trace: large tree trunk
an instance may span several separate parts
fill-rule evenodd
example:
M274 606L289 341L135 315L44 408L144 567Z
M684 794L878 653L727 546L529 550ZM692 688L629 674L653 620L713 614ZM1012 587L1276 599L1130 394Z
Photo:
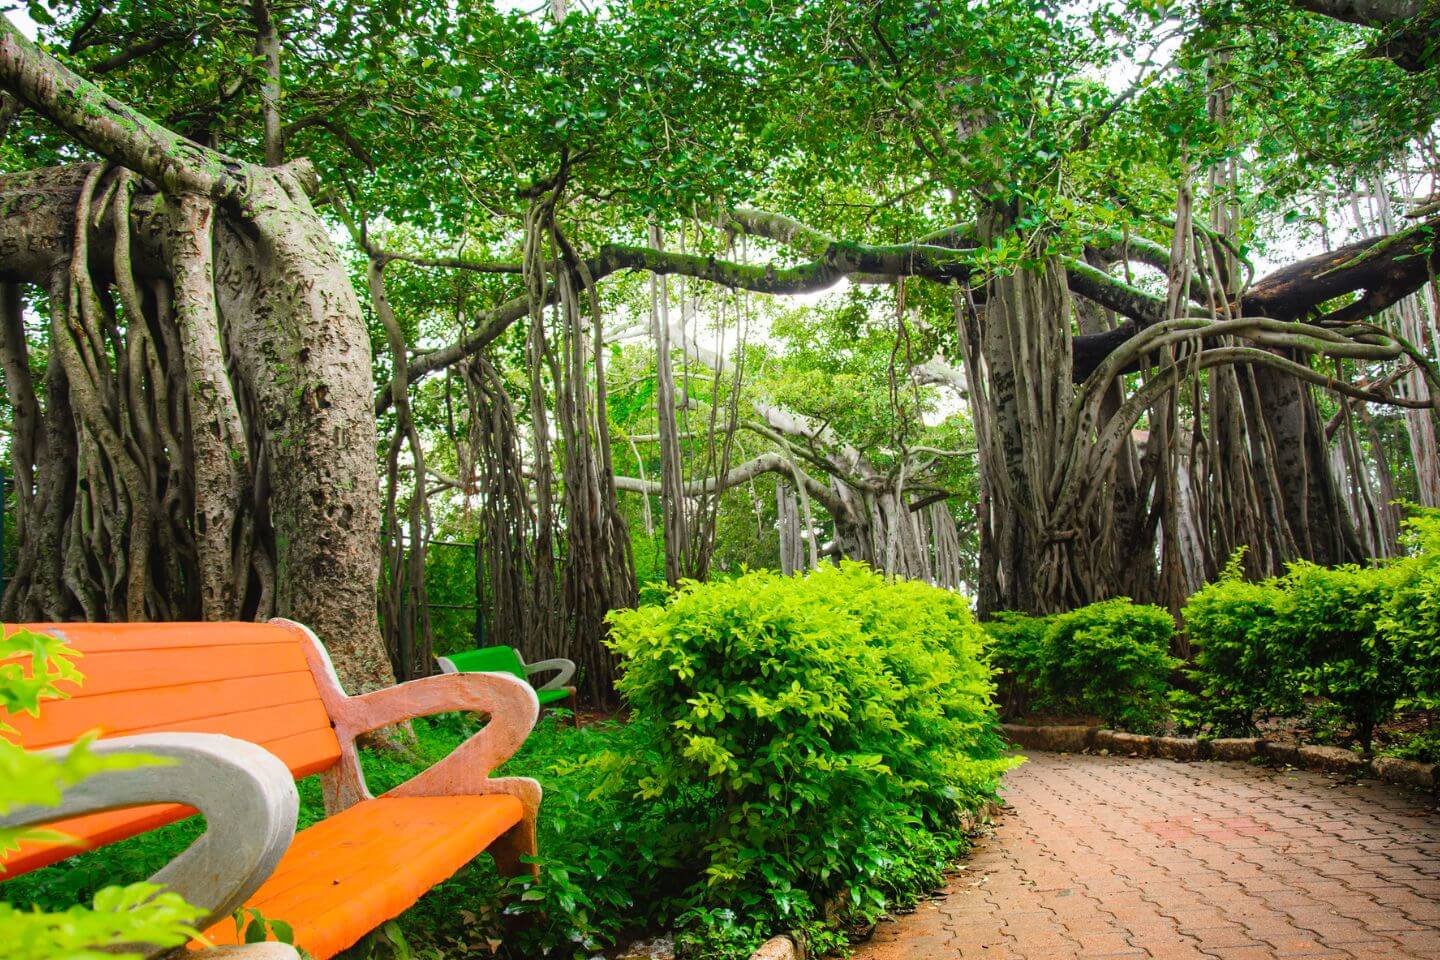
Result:
M174 330L184 353L189 430L177 449L162 440L194 511L185 519L195 546L185 559L198 583L184 586L205 598L198 608L170 585L169 607L182 617L291 616L311 626L325 640L343 680L356 689L388 684L391 676L375 620L378 531L369 337L352 287L327 234L292 174L282 169L254 187L256 217L221 214L216 230L209 301L219 312L206 312L207 205L191 196L172 202L153 192L136 198L128 225L134 265L141 280L170 280L168 260L177 260ZM45 394L46 454L32 461L34 508L20 531L22 557L33 552L24 581L17 580L6 612L76 617L85 611L65 599L63 525L74 474L75 430L65 428L69 379L53 370ZM77 203L89 166L0 176L0 208L13 213L0 219L0 275L7 281L43 286L68 269ZM88 240L89 269L98 279L114 284L115 219L109 208ZM152 376L145 386L156 397L163 383ZM168 236L171 210L176 209L175 234ZM157 538L150 547L157 555L167 544ZM147 566L164 565L165 556L155 555ZM123 615L108 608L98 615Z
M235 582L250 584L238 599L250 615L286 615L309 624L326 643L343 682L356 692L394 682L376 622L375 593L379 549L371 355L368 333L349 277L306 193L307 163L272 169L246 164L187 141L113 99L30 44L7 22L0 22L0 85L89 148L143 176L161 192L126 203L108 204L99 225L74 230L90 171L65 168L0 179L0 279L52 286L67 268L83 308L89 277L104 285L127 260L136 275L172 280L163 235L177 202L181 229L196 229L196 197L216 203L213 287L234 395L244 418L252 464L251 489L236 496L235 506L248 497L256 526L257 549L234 559ZM193 325L208 309L196 267L204 248L183 253L181 309L197 343L212 332ZM55 550L43 513L39 530L21 533L36 552L30 587L41 598L55 591ZM136 576L165 565L154 544L128 542L144 532L132 501L131 524L95 544L150 559ZM69 482L63 453L52 450L34 479L36 496L53 496ZM185 481L197 495L193 435L188 443L158 447L184 467ZM194 503L195 516L185 519L208 541L208 503ZM89 431L110 446L94 411L76 410ZM124 412L102 394L100 412L111 425ZM173 309L158 303L147 319L174 324ZM115 258L114 245L128 230L130 257ZM195 359L210 379L218 375L212 355ZM138 483L127 468L116 472L130 490ZM154 397L162 379L151 375L145 387ZM214 430L218 422L208 416L193 428ZM46 401L51 408L64 401L62 389ZM86 571L68 572L73 587ZM213 480L219 468L209 463L205 476ZM221 591L209 608L228 602ZM226 523L229 504L214 516ZM206 543L207 570L215 553ZM116 616L113 606L93 615ZM268 566L274 594L265 588ZM118 373L100 370L101 382ZM205 438L224 444L234 437Z
M1056 258L1048 258L1036 267L1020 269L989 281L979 325L978 352L983 359L986 393L975 401L986 405L980 457L989 515L991 560L996 569L991 596L982 596L982 613L1008 609L1038 614L1053 613L1097 599L1089 584L1095 580L1081 556L1096 541L1095 532L1076 528L1074 518L1057 515L1058 467L1067 459L1063 443L1073 394L1070 325L1073 310L1063 267ZM1011 229L1011 218L996 210L981 218L981 243L996 242Z
M1324 424L1320 418L1308 386L1286 373L1259 366L1254 371L1260 416L1264 418L1274 442L1270 457L1284 516L1302 557L1323 565L1363 561L1365 555L1331 469Z

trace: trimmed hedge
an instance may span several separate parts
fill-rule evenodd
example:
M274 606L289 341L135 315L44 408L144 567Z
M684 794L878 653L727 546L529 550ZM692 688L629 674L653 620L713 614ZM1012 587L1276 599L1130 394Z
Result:
M1419 511L1407 523L1407 557L1367 567L1348 565L1328 569L1304 561L1291 564L1284 576L1253 584L1241 580L1237 555L1219 581L1193 594L1183 611L1195 656L1189 675L1199 692L1177 697L1180 718L1191 727L1220 736L1249 734L1266 717L1298 715L1306 698L1318 698L1336 710L1365 750L1371 749L1374 731L1402 706L1432 708L1440 702L1440 511Z
M1290 564L1285 575L1256 583L1243 579L1241 552L1232 558L1219 579L1191 595L1182 611L1193 657L1184 665L1184 688L1170 684L1179 663L1167 655L1174 624L1167 612L1119 598L1043 619L1005 612L984 625L1007 716L1046 712L1096 715L1109 725L1144 733L1168 724L1210 737L1253 734L1265 719L1310 714L1343 724L1366 751L1372 748L1376 729L1402 709L1440 708L1440 511L1417 509L1406 525L1406 556L1365 567L1350 565L1328 568L1302 561ZM1440 750L1417 747L1425 757Z
M990 638L990 659L997 672L1008 714L1015 715L1028 711L1096 715L1109 725L1146 733L1161 726L1168 712L1169 677L1179 662L1168 654L1175 624L1169 613L1159 607L1136 604L1126 598L1115 598L1051 617L1039 618L1008 612L983 625Z

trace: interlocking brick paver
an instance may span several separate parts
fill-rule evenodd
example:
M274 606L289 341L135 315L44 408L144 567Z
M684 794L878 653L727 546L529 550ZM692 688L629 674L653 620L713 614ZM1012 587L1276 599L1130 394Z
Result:
M1006 778L1006 809L938 900L878 927L874 938L856 950L857 960L1132 958L1139 960L1440 960L1440 813L1421 795L1375 783L1353 783L1306 771L1265 769L1237 763L1179 763L1079 755L1038 754Z

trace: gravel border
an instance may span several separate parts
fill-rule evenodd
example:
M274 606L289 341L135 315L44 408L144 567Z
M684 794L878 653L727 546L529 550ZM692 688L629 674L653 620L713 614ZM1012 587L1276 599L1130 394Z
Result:
M1325 772L1353 776L1371 776L1388 783L1440 792L1440 765L1388 757L1368 759L1356 752L1340 747L1289 744L1267 741L1261 738L1229 738L1205 739L1138 735L1094 726L1001 724L1001 730L1012 743L1024 749L1051 752L1102 752L1137 757L1154 757L1186 762L1198 760L1249 761L1257 759Z

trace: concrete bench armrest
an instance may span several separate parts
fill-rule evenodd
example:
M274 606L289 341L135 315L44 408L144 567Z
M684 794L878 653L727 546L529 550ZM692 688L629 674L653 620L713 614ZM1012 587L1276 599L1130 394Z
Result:
M527 664L524 669L528 679L535 674L553 670L557 671L556 675L537 689L543 691L566 689L574 675L576 671L576 665L569 658L554 658Z
M536 852L535 826L541 800L541 788L537 780L521 777L494 778L489 774L517 751L538 719L539 706L535 691L527 682L505 674L474 673L431 676L350 700L368 728L453 709L488 714L488 722L449 755L388 792L386 796L433 796L507 794L518 798L523 810L522 821L490 849L503 876L525 872L537 876L537 866L521 864L520 857L533 857Z
M206 913L195 927L202 930L232 913L269 877L294 838L299 798L289 770L281 760L258 745L219 734L154 733L96 741L90 748L96 755L143 754L167 760L167 764L99 772L66 791L59 806L20 808L0 818L0 826L13 827L43 824L85 814L155 803L176 803L195 808L206 818L206 832L151 878ZM69 746L46 752L61 756ZM152 948L146 956L162 952Z
M483 673L463 673L434 676L404 683L357 697L348 697L329 708L342 751L342 779L355 753L355 741L360 735L419 717L450 711L466 711L487 715L485 726L455 749L450 755L390 792L395 795L445 795L486 793L490 773L516 752L532 729L540 712L537 696L528 683L510 675ZM345 806L369 797L357 762L352 768L359 781L343 789L359 791L336 798Z
M175 960L301 960L298 951L292 946L271 941L256 944L213 947L207 949L188 951Z
M535 823L542 795L538 781L524 777L492 778L489 774L519 749L539 718L539 701L530 683L503 673L448 673L415 680L354 697L345 694L322 646L316 641L306 650L341 749L341 763L321 776L327 811L330 815L371 797L359 762L357 737L415 718L451 711L464 711L488 715L487 723L448 756L388 792L386 796L440 796L505 794L517 797L524 809L523 820L490 849L502 874L537 873L534 865L523 865L519 858L535 856ZM312 636L304 625L284 620L274 620Z
M536 852L535 825L541 799L541 787L536 780L521 777L495 778L489 774L518 750L538 719L539 702L529 683L504 673L459 673L423 678L347 700L344 708L332 714L344 751L353 751L354 736L413 718L456 709L488 715L486 724L445 758L389 791L385 796L437 796L507 794L518 798L523 810L523 820L490 849L503 876L525 872L537 876L537 866L522 864L520 857L533 857ZM358 785L364 796L363 775L356 766ZM341 779L349 764L341 763Z

